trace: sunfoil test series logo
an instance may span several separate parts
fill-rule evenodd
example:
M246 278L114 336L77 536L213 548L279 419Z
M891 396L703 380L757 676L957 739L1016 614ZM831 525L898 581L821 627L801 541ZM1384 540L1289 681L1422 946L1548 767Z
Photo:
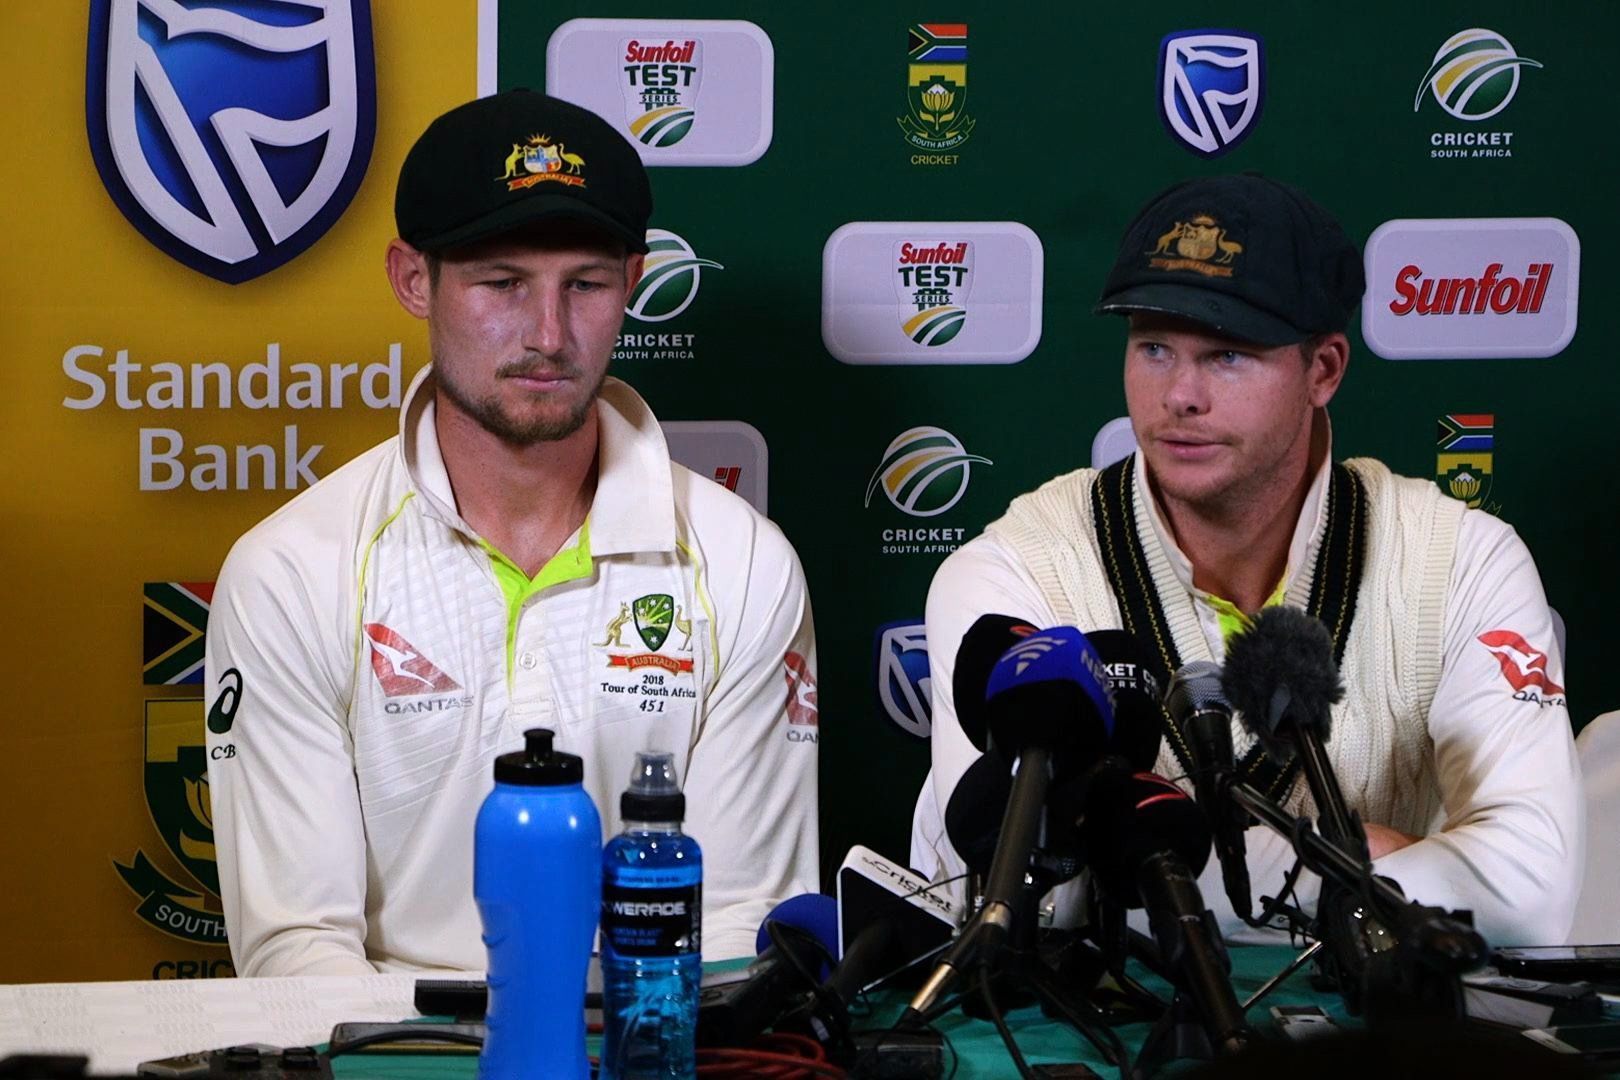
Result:
M1519 91L1521 68L1542 68L1541 62L1518 55L1513 45L1501 34L1486 28L1470 28L1453 35L1440 46L1419 83L1413 101L1413 113L1421 111L1428 96L1450 117L1472 125L1492 118L1505 111ZM1429 136L1431 158L1512 158L1514 132L1502 130L1433 131Z
M1264 44L1258 35L1236 30L1195 30L1170 33L1161 40L1159 55L1159 105L1161 118L1171 135L1198 155L1211 159L1226 153L1246 139L1258 122L1264 98Z
M725 267L719 262L699 256L687 239L669 230L652 228L646 235L649 250L644 263L643 276L629 297L625 311L635 322L660 324L674 320L688 309L700 292L703 269L721 270ZM633 330L620 335L614 359L691 359L695 358L696 334L664 331L638 332Z
M617 125L649 166L744 166L765 154L773 134L774 50L770 37L756 24L742 20L578 18L563 23L550 37L546 52L546 92L578 104L606 118L623 117Z
M155 246L184 265L228 284L245 282L280 266L309 248L336 222L356 192L369 162L376 126L375 81L369 0L330 0L321 4L268 4L251 0L218 0L203 8L161 0L92 0L88 36L86 115L92 158L109 193L124 216Z
M935 518L955 508L967 491L973 464L992 465L990 458L968 452L960 440L945 429L932 426L918 426L901 433L888 445L868 483L864 505L869 508L880 491L892 507L911 517ZM966 527L936 526L908 528L884 528L881 538L883 554L948 554L962 544Z
M823 247L822 338L830 354L846 364L950 364L1017 363L1031 354L1041 338L1044 250L1034 232L1018 222L850 222L835 230ZM893 305L877 302L885 294L896 297ZM976 316L974 303L982 303L988 312Z

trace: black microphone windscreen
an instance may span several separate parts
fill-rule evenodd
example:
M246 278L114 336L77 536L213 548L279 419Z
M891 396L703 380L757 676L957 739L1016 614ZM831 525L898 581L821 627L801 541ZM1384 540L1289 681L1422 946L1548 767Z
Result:
M1149 653L1139 640L1125 630L1097 630L1086 635L1105 664L1115 703L1115 724L1103 752L1121 757L1137 769L1153 769L1160 751L1165 721L1162 690L1149 662Z
M979 874L986 873L993 859L1007 802L1012 788L1011 761L993 748L981 756L963 774L949 797L944 816L947 835L953 847L972 871Z
M987 743L988 722L985 709L986 689L991 670L1009 648L1038 629L1028 621L1001 614L986 614L979 617L964 635L958 648L952 680L953 693L959 725L977 750L984 750Z
M1229 640L1220 685L1249 730L1259 738L1274 757L1284 756L1277 727L1287 715L1302 729L1314 726L1324 742L1329 738L1330 706L1342 698L1344 690L1333 656L1332 638L1322 622L1295 607L1277 606L1265 608L1253 618L1251 627Z
M1166 851L1175 855L1197 876L1208 861L1212 845L1208 822L1191 798L1174 783L1153 773L1116 770L1092 778L1081 832L1087 864L1106 895L1129 908L1142 906L1136 876L1149 857Z

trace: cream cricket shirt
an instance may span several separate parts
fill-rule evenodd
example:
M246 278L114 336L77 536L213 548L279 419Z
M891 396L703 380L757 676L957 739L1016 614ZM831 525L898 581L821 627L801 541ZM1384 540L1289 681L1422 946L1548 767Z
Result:
M473 826L497 754L521 748L526 727L553 727L560 749L579 755L606 834L619 831L618 799L640 748L673 751L687 797L687 829L704 848L704 957L752 955L756 930L774 903L818 885L816 659L810 606L797 555L778 529L730 491L670 461L659 425L642 399L619 380L608 379L600 399L599 484L585 525L531 581L459 518L435 435L431 374L425 369L408 392L398 435L335 471L248 532L233 548L219 576L207 638L210 780L222 896L235 966L242 976L428 968L482 970L486 962L472 890Z

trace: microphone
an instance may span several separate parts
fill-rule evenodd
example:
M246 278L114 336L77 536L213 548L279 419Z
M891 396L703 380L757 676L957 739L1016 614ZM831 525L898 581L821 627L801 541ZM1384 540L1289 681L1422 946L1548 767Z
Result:
M1177 784L1151 773L1113 772L1095 782L1083 828L1091 868L1104 892L1126 907L1145 907L1160 951L1203 1022L1212 1044L1224 1054L1241 1050L1252 1035L1230 982L1230 961L1222 945L1215 922L1204 903L1195 878L1210 856L1210 834L1203 815Z
M1103 663L1082 632L1070 627L1055 627L1022 639L994 664L986 685L988 731L996 746L1017 756L1018 762L985 885L983 907L913 1000L907 1015L925 1013L963 967L984 950L996 948L1009 936L1023 879L1039 836L1054 763L1066 770L1072 762L1095 760L1114 732L1113 706Z
M1229 644L1220 687L1274 762L1287 762L1291 749L1303 767L1326 836L1366 858L1365 833L1348 809L1324 745L1330 737L1330 709L1345 693L1332 653L1332 639L1321 621L1293 607L1277 606L1264 609L1254 617L1251 628L1233 637Z
M1106 755L1122 757L1134 769L1149 770L1155 767L1163 737L1164 715L1162 690L1149 662L1147 651L1134 636L1122 629L1090 631L1086 636L1104 663L1114 702L1115 727L1104 749Z
M1245 831L1248 815L1227 796L1236 771L1231 728L1233 712L1222 691L1220 666L1208 661L1197 661L1183 665L1173 676L1165 707L1173 724L1181 731L1192 755L1192 778L1197 802L1210 824L1226 893L1235 912L1247 920L1253 913L1251 888L1246 863Z
M964 635L958 648L952 681L953 693L959 725L977 750L984 751L987 745L986 687L993 668L1009 648L1038 631L1031 622L1010 616L992 613L980 616Z

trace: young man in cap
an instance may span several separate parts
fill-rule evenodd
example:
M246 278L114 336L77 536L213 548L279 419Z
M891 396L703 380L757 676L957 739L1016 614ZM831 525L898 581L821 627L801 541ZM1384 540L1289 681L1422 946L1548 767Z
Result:
M1329 626L1347 693L1333 713L1328 752L1351 808L1362 814L1376 868L1425 903L1470 910L1492 944L1561 943L1570 926L1582 873L1584 812L1552 620L1531 555L1507 523L1444 496L1431 482L1401 478L1370 458L1334 464L1326 409L1346 372L1350 346L1343 331L1365 288L1359 253L1332 217L1297 189L1256 175L1205 178L1173 186L1150 201L1127 230L1096 310L1128 317L1123 385L1138 452L1106 469L1079 469L1013 501L1006 515L944 562L932 583L925 612L934 694L931 776L919 798L912 861L941 877L963 870L938 814L976 753L956 718L952 679L958 644L979 615L1000 611L1040 625L1130 629L1164 677L1192 660L1222 661L1227 639L1265 606L1284 603L1304 608ZM1276 895L1294 856L1289 842L1257 826L1246 837L1254 896ZM1239 766L1250 780L1282 793L1288 810L1315 815L1305 784L1287 771L1272 772L1252 738L1238 731ZM1230 934L1240 930L1212 860L1202 890ZM1178 778L1189 772L1178 741L1167 734L1157 771ZM1318 881L1302 881L1300 897L1312 905Z
M632 145L595 114L534 92L513 91L465 104L434 121L408 154L400 175L386 273L402 307L428 323L432 362L410 387L397 435L323 479L242 537L220 571L207 639L210 777L222 900L239 975L483 968L486 959L471 888L474 820L498 754L521 747L526 727L555 728L560 748L584 758L586 787L612 834L637 749L673 751L687 796L687 829L705 848L704 951L709 958L752 954L756 928L777 900L817 888L816 717L812 616L798 559L783 535L738 496L672 462L647 403L606 372L627 297L641 275L652 193Z

